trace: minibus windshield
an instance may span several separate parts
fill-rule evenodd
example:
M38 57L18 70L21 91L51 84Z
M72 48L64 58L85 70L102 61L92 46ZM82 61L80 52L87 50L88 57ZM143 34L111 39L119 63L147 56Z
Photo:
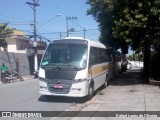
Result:
M86 68L87 64L87 60L88 56L87 51L87 45L83 44L63 43L64 44L60 43L62 44L50 44L47 49L42 60L41 64L41 68L44 69L47 67L55 67L61 70L63 70L63 68L68 68L77 70Z

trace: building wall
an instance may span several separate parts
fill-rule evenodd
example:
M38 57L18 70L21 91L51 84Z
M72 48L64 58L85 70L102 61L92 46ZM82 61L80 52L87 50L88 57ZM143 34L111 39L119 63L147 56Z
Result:
M29 43L29 39L28 39L24 37L14 36L15 37L6 38L7 44L8 42L8 47L7 48L8 52L22 53L26 53L26 48L28 47Z
M20 39L16 39L16 42L17 50L25 50L27 48L28 42L28 41Z
M20 60L19 61L19 67L20 75L30 75L30 71L28 58L27 54L17 53L6 52L0 51L0 65L2 65L2 63L6 63L5 64L9 69L9 71L12 71L13 69L13 72L16 66L16 59Z
M8 52L13 52L17 51L16 43L16 39L14 38L6 38L6 40L8 44L7 48Z

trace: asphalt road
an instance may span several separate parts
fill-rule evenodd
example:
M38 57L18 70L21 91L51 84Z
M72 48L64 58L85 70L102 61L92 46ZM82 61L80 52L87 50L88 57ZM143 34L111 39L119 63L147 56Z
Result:
M38 92L38 81L37 79L33 79L33 80L20 81L11 83L4 84L0 84L0 111L63 111L67 109L74 104L79 105L81 105L85 103L85 101L78 98L57 97L46 98L45 96L41 96Z

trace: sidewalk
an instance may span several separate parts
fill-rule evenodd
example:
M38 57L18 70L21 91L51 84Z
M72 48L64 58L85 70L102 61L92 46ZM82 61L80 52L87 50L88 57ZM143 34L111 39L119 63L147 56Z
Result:
M26 80L34 79L34 75L25 75L27 76L22 76L23 79Z
M128 70L126 74L117 76L109 82L109 86L98 93L97 94L91 101L87 102L87 103L76 116L79 116L70 118L72 120L79 120L83 119L88 120L96 120L100 119L111 120L160 120L160 116L158 118L156 115L160 115L160 90L159 86L155 86L144 84L143 78L142 80L141 76L141 69L133 68L132 70ZM141 112L146 114L146 112L148 116L139 116ZM148 111L159 111L159 112L153 113L152 112L152 117L150 112L149 114ZM109 111L113 111L109 113L106 112ZM135 116L128 115L131 114ZM90 111L91 112L86 112L86 111ZM153 114L157 114L154 116ZM84 116L86 117L81 117Z

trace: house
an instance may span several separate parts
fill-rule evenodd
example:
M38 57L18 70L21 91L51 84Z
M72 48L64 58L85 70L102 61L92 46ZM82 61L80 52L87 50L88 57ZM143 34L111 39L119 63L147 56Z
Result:
M33 48L34 41L29 38L25 37L26 36L25 32L15 29L14 28L13 33L10 37L8 37L5 39L8 44L7 47L7 51L12 54L18 54L24 57L23 58L21 57L17 59L19 59L19 61L24 61L23 59L24 58L27 58L28 58L29 66L25 67L26 69L29 68L30 74L33 74L34 70L34 53L32 53L32 51L28 48ZM38 60L38 66L40 63L41 59L44 52L44 49L41 49L42 48L44 47L38 42L37 52L38 54L37 58ZM11 60L11 64L15 64L14 59L12 61L12 56L14 55L10 55L9 57ZM24 66L24 63L21 62L20 65L20 69L25 68L21 66ZM40 48L41 50L39 50ZM27 57L25 57L23 56L25 56ZM22 69L21 71L23 71Z
M26 53L30 52L28 50L28 48L33 46L34 42L34 41L29 38L25 37L26 36L25 32L15 29L13 30L13 34L9 37L5 39L8 44L7 46L7 50L8 52L19 53ZM45 47L46 46L42 46L44 45L40 43L42 42L38 42L37 44L38 54L43 54Z
M29 38L25 37L25 33L22 31L15 29L13 31L13 35L12 33L11 37L6 38L6 42L8 43L7 50L8 52L21 53L26 53L26 50L29 46L31 40Z

